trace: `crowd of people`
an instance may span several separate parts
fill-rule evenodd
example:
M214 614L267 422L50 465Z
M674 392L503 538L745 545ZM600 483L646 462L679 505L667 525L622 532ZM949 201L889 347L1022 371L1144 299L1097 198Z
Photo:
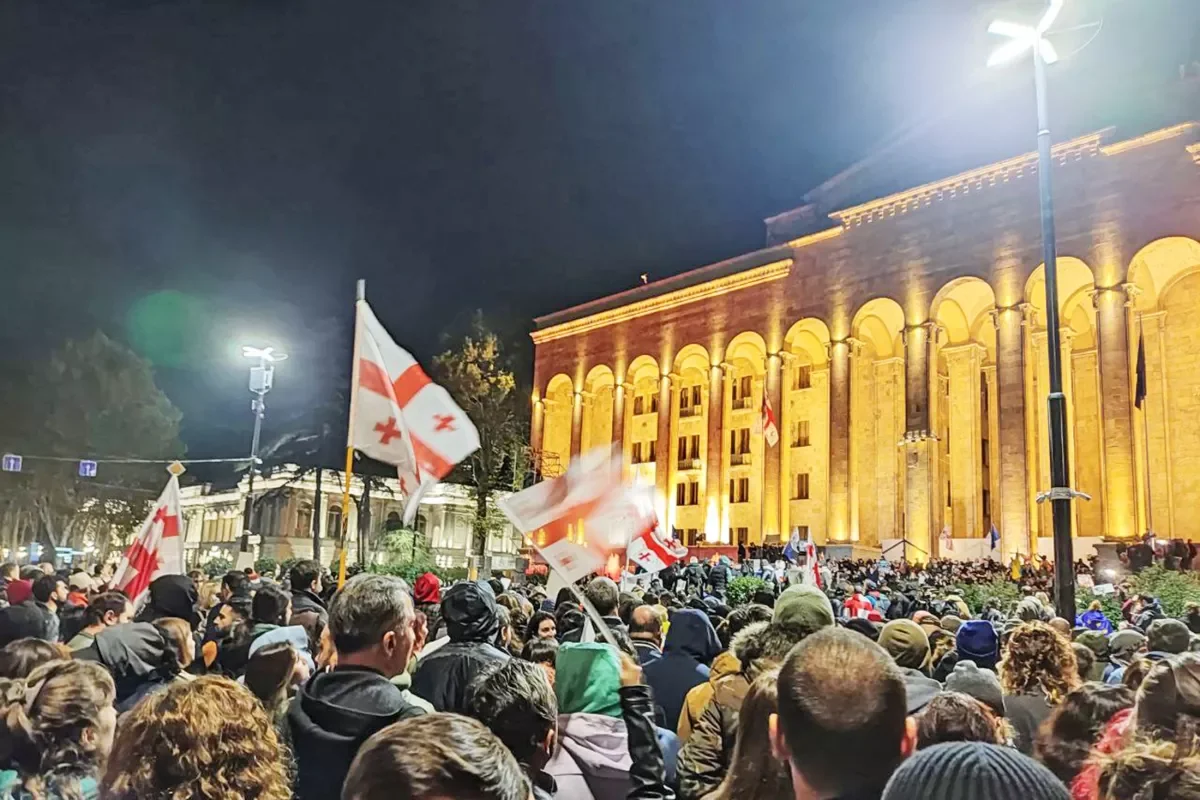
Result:
M301 560L279 577L231 572L215 583L197 573L156 578L137 609L99 575L0 565L0 800L289 798L519 800L762 800L982 798L1168 800L1200 798L1200 616L1199 605L1181 619L1168 618L1154 597L1129 596L1118 620L1095 607L1070 620L1053 616L1040 565L1024 571L985 561L916 565L842 562L821 565L824 587L785 581L730 607L727 582L744 567L727 558L709 567L694 563L626 591L602 575L547 596L543 587L497 579L448 584L427 573L412 583L388 575L358 574L336 590L318 562ZM1018 603L970 608L951 586L1011 574L1025 589Z

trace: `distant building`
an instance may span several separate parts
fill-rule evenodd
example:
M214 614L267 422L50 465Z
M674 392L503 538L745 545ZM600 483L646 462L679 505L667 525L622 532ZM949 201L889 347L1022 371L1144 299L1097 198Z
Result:
M262 538L255 548L258 555L277 559L312 558L317 485L314 473L297 476L297 468L284 468L255 481L256 504L251 532ZM181 490L185 562L190 568L219 556L235 560L238 550L248 485L244 478L236 487L222 487L206 484L187 486ZM444 483L433 488L422 501L413 527L422 535L437 565L448 568L467 567L471 541L474 502L466 486ZM342 521L342 472L326 471L322 478L321 510L316 528L322 564L333 560ZM369 552L381 554L383 536L401 526L403 506L397 481L387 481L391 494L374 492L370 498ZM515 569L522 537L506 523L498 535L489 536L490 570ZM348 525L349 564L358 560L358 504L364 485L357 477L352 479Z

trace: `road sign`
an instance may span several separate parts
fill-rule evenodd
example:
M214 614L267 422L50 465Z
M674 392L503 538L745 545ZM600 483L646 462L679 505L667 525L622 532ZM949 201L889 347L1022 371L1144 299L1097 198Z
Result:
M78 473L80 477L88 478L92 478L96 477L97 471L97 462L89 460L82 460L79 462Z
M20 472L22 469L22 457L14 454L4 454L0 459L0 469L6 472Z

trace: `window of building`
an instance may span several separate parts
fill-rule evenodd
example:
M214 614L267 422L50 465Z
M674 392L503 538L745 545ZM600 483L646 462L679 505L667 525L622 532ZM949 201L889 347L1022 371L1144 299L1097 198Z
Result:
M633 411L634 415L640 415L645 413L646 398L642 395L637 395L634 399L634 404Z
M296 537L311 537L313 509L311 505L307 503L303 503L297 508L296 519L296 526L293 535Z
M749 478L744 477L740 478L734 478L730 480L730 503L744 503L749 502Z
M392 511L387 514L385 521L385 530L390 531L400 530L403 526L401 516L397 511Z
M811 365L801 365L796 367L794 374L793 389L799 390L811 388L811 383L812 369Z
M806 500L810 498L810 474L806 472L796 475L795 495L793 499L800 500Z
M808 525L801 525L796 527L798 532L801 540L806 540L809 534L810 529Z
M655 413L658 411L659 407L658 393L651 393L649 400L649 413Z
M700 543L698 529L692 528L688 528L681 532L682 533L681 540L686 546L691 547L695 546Z
M326 536L331 537L340 535L342 523L342 509L340 505L330 505L327 511L326 518Z
M745 375L736 380L733 384L733 399L735 404L745 398L750 398L752 394L752 376Z
M702 404L702 386L698 384L690 387L691 395L691 402L694 407L700 408Z
M687 457L691 459L700 459L700 438L699 434L694 434L688 438L688 452Z
M688 458L688 442L686 436L680 436L677 441L677 458L682 462Z
M735 528L731 527L729 530L730 535L730 539L738 544L748 544L748 527L739 527Z
M699 483L696 481L687 481L677 484L676 499L677 506L695 506L699 504Z
M981 449L981 458L982 466L987 467L989 466L989 440L985 438L982 440Z
M793 447L807 447L811 445L810 432L810 424L808 420L798 420L793 427Z
M984 516L990 518L991 501L989 489L982 489L982 503Z
M750 428L742 428L730 431L731 450L730 451L732 455L737 455L750 453Z

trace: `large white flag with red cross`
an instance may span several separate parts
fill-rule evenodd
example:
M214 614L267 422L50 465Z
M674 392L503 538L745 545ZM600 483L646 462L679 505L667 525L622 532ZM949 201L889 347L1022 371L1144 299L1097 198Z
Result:
M180 496L178 478L173 474L157 501L142 524L138 534L123 556L116 570L112 585L126 595L136 605L152 580L164 574L183 574L182 543L180 532Z
M648 572L653 573L666 569L670 565L687 557L688 548L678 541L663 535L660 526L656 525L631 539L627 549L627 559ZM649 518L654 519L652 500L648 492L643 492L643 497L638 500L639 504L648 511Z
M411 354L395 343L364 299L357 302L355 371L357 382L351 402L350 446L370 457L396 467L401 490L406 497L404 521L407 525L414 519L421 496L479 447L479 432L445 389L432 381Z

